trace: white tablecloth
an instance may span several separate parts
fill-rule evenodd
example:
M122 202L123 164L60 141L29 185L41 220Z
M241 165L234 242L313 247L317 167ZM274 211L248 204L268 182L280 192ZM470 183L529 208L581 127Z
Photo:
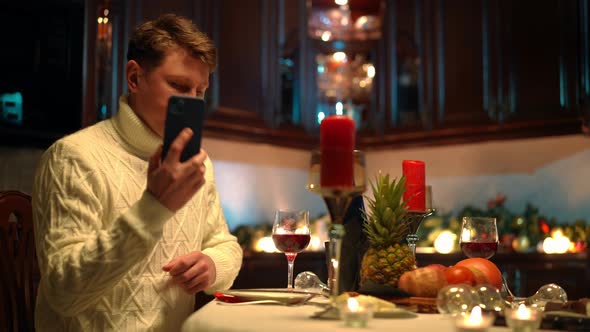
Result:
M368 327L363 329L357 329L345 327L342 321L314 319L309 317L314 313L322 309L310 304L302 306L291 307L275 305L250 305L232 306L221 304L214 300L190 316L183 325L182 332L192 332L217 331L222 332L237 331L244 332L248 331L265 332L321 332L358 330L363 331L389 331L412 332L455 332L453 321L439 314L420 314L416 317L403 319L397 318L375 318L370 321ZM511 331L505 327L491 327L488 332Z

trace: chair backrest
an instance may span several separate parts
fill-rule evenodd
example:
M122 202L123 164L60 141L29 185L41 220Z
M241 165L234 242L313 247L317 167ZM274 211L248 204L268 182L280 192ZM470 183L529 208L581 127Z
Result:
M0 191L0 283L1 287L0 294L0 322L6 322L8 331L31 331L34 327L34 310L37 288L40 275L37 262L35 248L32 214L31 197L24 193L17 191Z

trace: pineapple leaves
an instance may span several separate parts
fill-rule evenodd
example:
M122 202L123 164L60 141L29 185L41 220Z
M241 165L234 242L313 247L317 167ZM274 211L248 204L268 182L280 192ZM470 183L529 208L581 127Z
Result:
M373 197L365 196L367 204L367 209L363 215L363 228L368 237L370 243L376 246L386 246L394 244L405 238L409 229L405 217L407 208L406 203L402 200L405 189L405 177L402 176L398 181L396 178L391 179L389 175L385 175L379 174L370 184L372 189Z

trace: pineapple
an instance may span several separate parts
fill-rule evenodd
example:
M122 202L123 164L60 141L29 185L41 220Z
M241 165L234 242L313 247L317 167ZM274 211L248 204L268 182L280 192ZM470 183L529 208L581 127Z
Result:
M400 276L405 272L416 269L416 263L414 255L405 242L405 237L409 232L409 227L406 215L406 204L402 200L406 178L402 177L398 182L394 178L391 182L389 175L379 175L371 185L373 193L373 198L367 197L368 209L363 216L364 221L363 227L369 241L369 247L362 260L360 275L361 275L361 285L368 281L378 284L396 287Z

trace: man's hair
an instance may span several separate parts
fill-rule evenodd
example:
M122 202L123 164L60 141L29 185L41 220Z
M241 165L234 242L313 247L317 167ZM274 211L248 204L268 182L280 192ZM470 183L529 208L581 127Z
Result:
M192 56L201 60L209 67L209 71L213 72L217 65L217 58L216 49L213 43L209 37L198 29L189 19L173 14L164 14L154 20L148 21L142 24L135 29L129 40L127 56L127 60L134 60L148 71L160 65L169 50L179 47L187 51Z

